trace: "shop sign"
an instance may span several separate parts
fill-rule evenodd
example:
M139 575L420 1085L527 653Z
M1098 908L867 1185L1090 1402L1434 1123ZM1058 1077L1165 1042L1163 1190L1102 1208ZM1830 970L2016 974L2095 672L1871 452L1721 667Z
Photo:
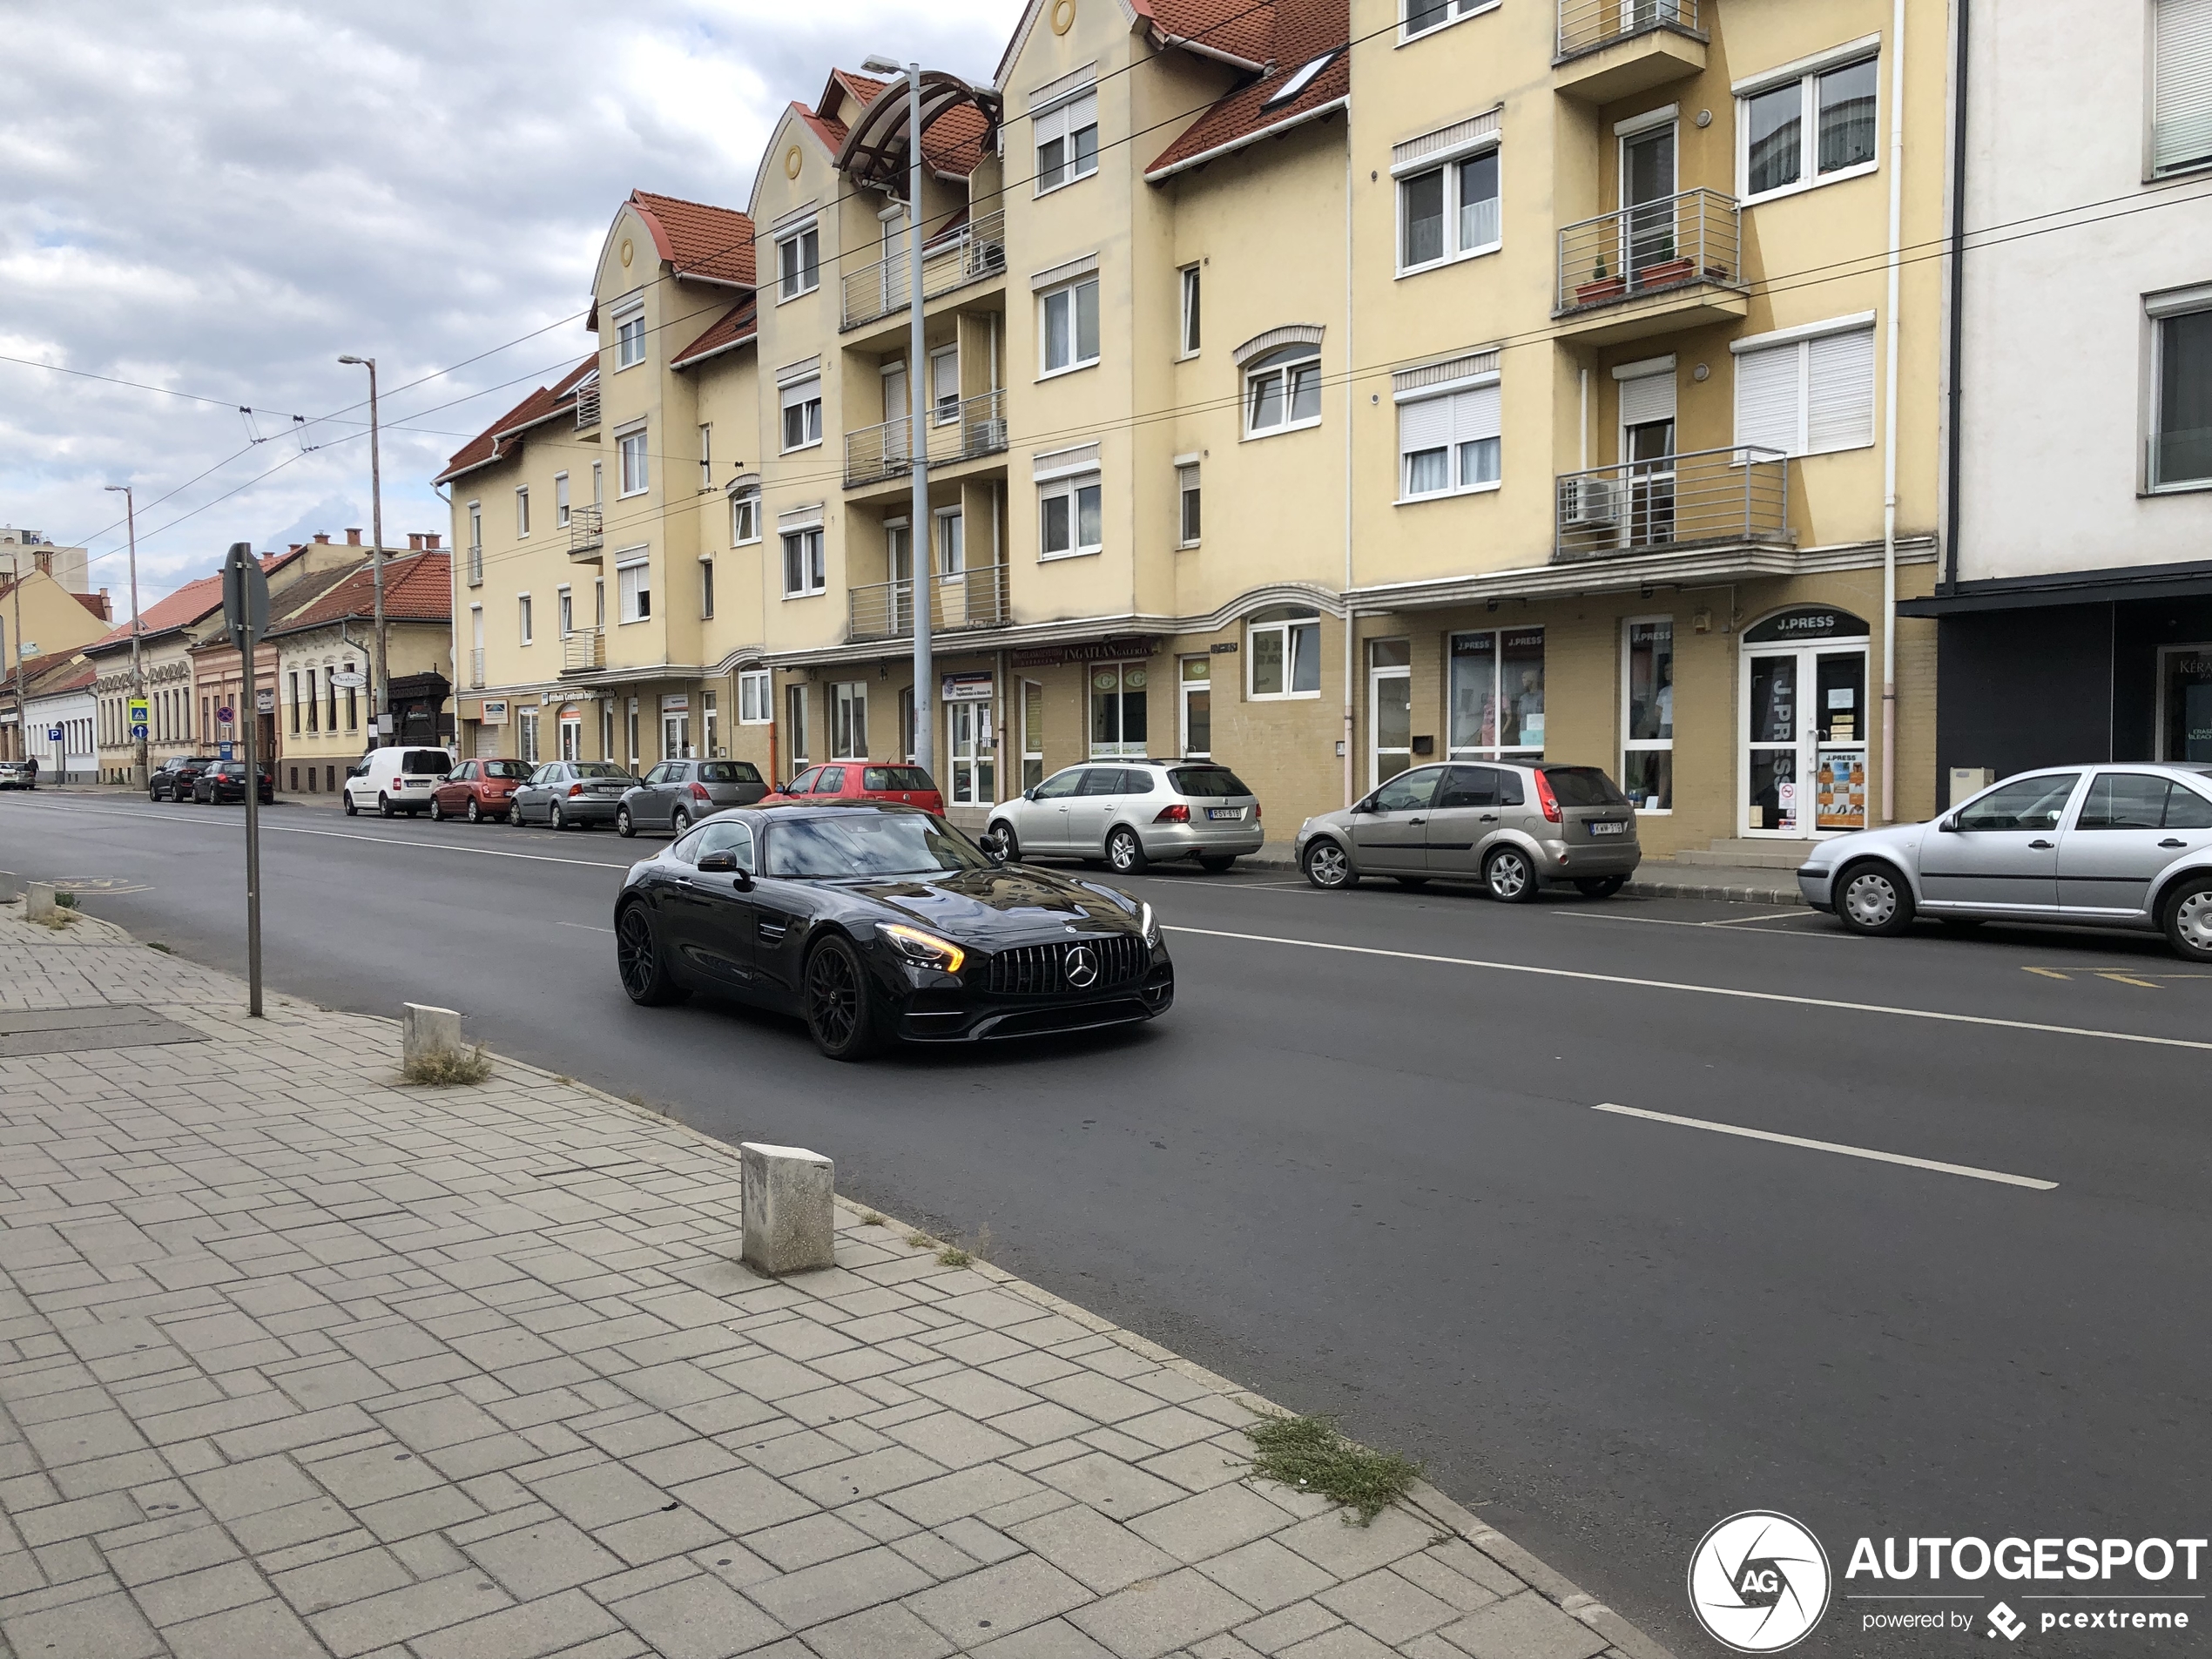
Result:
M945 702L988 701L994 693L994 676L988 671L948 673L941 678L941 698Z
M664 694L660 700L660 707L663 713L678 713L689 711L689 699L686 694Z
M580 723L583 718L583 711L579 705L571 704L564 706L559 711L558 720L563 723Z
M506 724L509 717L509 703L507 699L486 698L482 700L481 719L483 724L498 725Z
M1239 651L1239 644L1235 641L1214 643L1210 648L1211 653L1216 655L1234 654Z
M274 690L270 688L256 688L256 706L258 713L273 714L276 710L276 694Z
M1747 631L1743 637L1746 644L1803 643L1831 639L1865 638L1870 635L1869 624L1851 613L1829 606L1804 606L1789 609L1763 621Z
M1062 648L1055 646L1023 649L1015 651L1012 658L1012 665L1018 668L1059 666L1066 659Z
M327 684L335 688L342 690L359 690L366 685L365 676L361 672L350 670L331 672L327 677Z

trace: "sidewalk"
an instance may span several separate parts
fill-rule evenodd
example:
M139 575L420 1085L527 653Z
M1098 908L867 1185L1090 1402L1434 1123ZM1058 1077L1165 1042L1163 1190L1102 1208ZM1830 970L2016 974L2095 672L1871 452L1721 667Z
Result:
M84 915L57 933L24 922L19 905L0 909L0 1627L15 1659L381 1658L932 1659L960 1650L1011 1659L1412 1656L1416 1659L1650 1659L1664 1650L1426 1485L1362 1530L1314 1498L1244 1475L1258 1401L1233 1385L986 1264L948 1268L903 1227L843 1205L837 1268L770 1280L740 1265L735 1150L610 1097L503 1059L483 1086L433 1090L398 1086L396 1027L271 996L266 1022L246 1022L239 982L145 948Z

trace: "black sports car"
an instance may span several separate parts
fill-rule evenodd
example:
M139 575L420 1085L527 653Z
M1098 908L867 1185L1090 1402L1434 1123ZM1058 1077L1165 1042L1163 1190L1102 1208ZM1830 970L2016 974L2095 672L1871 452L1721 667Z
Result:
M902 806L856 802L834 806L733 808L717 814L631 870L615 905L617 966L625 992L638 1004L664 1004L699 988L803 1016L821 1051L835 1059L859 1059L887 1039L967 1041L1085 1029L1152 1019L1172 1005L1173 967L1150 906L1106 887L1000 860L931 813Z

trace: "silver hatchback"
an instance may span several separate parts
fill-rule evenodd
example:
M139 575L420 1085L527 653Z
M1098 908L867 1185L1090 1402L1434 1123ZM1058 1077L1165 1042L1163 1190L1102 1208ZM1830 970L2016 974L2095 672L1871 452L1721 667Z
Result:
M1569 881L1586 896L1602 899L1620 891L1642 858L1634 807L1602 769L1581 765L1460 762L1420 767L1399 773L1350 808L1306 819L1294 842L1298 864L1313 887L1332 890L1353 886L1365 875L1389 876L1414 887L1433 878L1479 880L1491 896L1507 903L1532 901L1546 881Z
M1204 760L1161 760L1094 762L1062 770L1017 797L992 807L987 833L997 837L1005 856L1065 855L1106 862L1120 875L1140 874L1152 861L1190 859L1209 872L1227 871L1237 857L1259 851L1264 842L1260 804L1250 788L1226 766Z

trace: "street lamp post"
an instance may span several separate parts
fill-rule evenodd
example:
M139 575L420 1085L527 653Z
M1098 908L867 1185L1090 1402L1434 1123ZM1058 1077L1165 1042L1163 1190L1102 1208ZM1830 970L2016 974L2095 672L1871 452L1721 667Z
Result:
M126 494L126 523L128 528L130 602L132 611L132 703L143 702L146 697L141 656L141 626L136 577L134 496L132 486L105 486L107 492ZM135 735L134 786L142 790L147 786L149 772L148 738L145 735ZM131 723L135 732L144 730L136 721Z
M381 463L376 360L348 354L337 359L343 365L364 366L368 372L372 479L372 543L371 556L374 603L375 686L369 701L380 748L387 735L385 727L391 716L388 677L388 629L385 610L384 561L381 514Z

